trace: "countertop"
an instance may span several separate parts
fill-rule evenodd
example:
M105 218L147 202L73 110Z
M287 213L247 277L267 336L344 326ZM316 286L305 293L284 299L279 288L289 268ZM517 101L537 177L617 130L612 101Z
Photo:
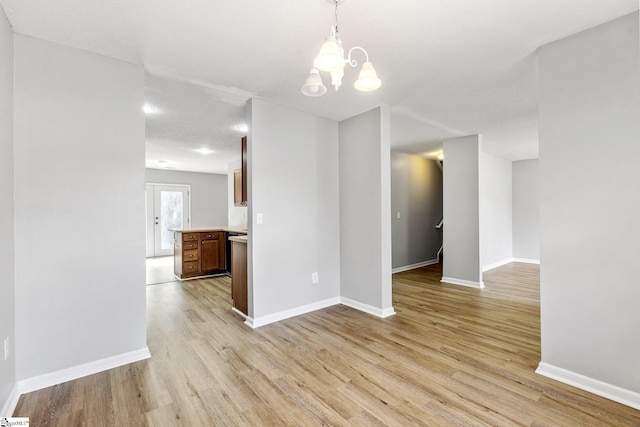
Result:
M184 233L195 232L223 231L228 232L232 232L242 234L247 234L247 230L239 227L225 226L212 226L214 227L194 228L172 229L170 227L169 231Z
M228 238L230 241L247 244L247 236L245 235L243 236L231 236Z

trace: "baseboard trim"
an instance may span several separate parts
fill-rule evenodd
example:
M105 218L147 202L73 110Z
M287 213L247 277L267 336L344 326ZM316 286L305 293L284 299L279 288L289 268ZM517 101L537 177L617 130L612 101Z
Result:
M253 317L247 316L244 323L247 326L253 329L255 328L254 325Z
M248 316L239 310L235 307L231 307L231 310L246 319L248 318Z
M434 259L430 260L405 266L399 267L392 269L392 274L411 270L430 265L436 264L439 262L438 259Z
M540 264L540 260L520 258L510 258L491 264L487 266L483 267L482 271L485 272L504 265L514 262L533 264L537 264L538 265Z
M291 309L256 318L247 316L244 324L254 329L273 323L290 318L340 304L362 311L380 318L385 318L396 314L392 306L384 309L378 308L343 297L336 297L309 304Z
M474 288L481 289L485 287L483 282L476 282L460 279L459 279L443 276L441 280L442 283L446 283Z
M372 315L381 318L385 318L396 314L393 307L383 308L385 309L376 307L366 304L344 297L340 297L340 304L344 305L349 307Z
M4 418L5 417L12 417L17 405L19 400L20 394L18 390L17 384L14 384L7 399L2 407L0 411L0 417Z
M511 263L513 260L513 258L508 258L494 263L493 263L482 268L482 271L485 272L498 267Z
M526 263L531 264L535 264L539 265L540 264L540 260L533 259L517 258L512 258L512 261L515 262Z
M18 381L17 388L19 394L24 394L87 376L131 363L146 359L151 357L149 349L145 346L144 348L91 362L61 370Z
M307 313L332 306L340 303L340 297L335 297L291 309L285 310L268 315L255 318L247 318L246 324L254 329L263 326L276 322Z
M561 382L628 406L640 410L640 393L629 390L567 370L544 362L540 362L535 372L538 374Z

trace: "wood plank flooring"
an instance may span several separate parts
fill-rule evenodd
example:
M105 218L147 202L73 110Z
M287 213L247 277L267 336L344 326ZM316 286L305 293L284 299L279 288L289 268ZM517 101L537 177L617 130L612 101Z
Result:
M359 426L455 425L530 426L640 426L639 411L534 374L540 356L538 266L514 263L485 273L486 289L479 290L440 283L438 265L393 275L393 298L396 315L382 320L340 305L266 326L252 332L230 308L230 280L225 277L148 286L148 342L153 358L21 396L14 416L29 416L32 426L243 426L310 426L314 425Z

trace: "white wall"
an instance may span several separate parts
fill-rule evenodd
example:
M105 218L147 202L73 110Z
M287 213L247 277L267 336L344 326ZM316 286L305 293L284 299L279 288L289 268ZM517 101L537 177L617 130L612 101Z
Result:
M250 300L249 314L258 325L286 314L287 310L327 303L335 304L340 294L340 253L338 175L338 124L333 121L272 104L253 98L248 109L251 127L248 139L248 161L249 211L252 216L249 226L249 239ZM319 284L311 284L311 272L319 272ZM256 213L262 213L264 224L256 224Z
M513 208L513 258L531 261L540 261L539 237L540 233L540 183L539 162L538 158L529 160L516 161L512 162L513 186L512 190Z
M237 226L246 225L247 221L247 206L235 206L234 193L234 170L241 169L242 165L241 160L237 160L237 161L229 163L228 168L227 180L228 208L228 219L227 226Z
M539 371L545 374L555 374L565 381L585 382L597 392L605 391L640 409L640 219L640 69L638 12L542 47L539 52L539 96L541 203L541 309L542 361Z
M513 241L512 234L512 162L488 153L481 152L479 158L480 164L479 187L480 195L479 199L480 213L480 244L481 266L485 269L510 262L513 256L512 245Z
M442 217L442 172L434 160L398 152L391 152L391 213L392 235L392 267L395 269L435 260L442 241L441 230L434 228Z
M228 202L227 179L227 175L176 171L153 169L146 169L146 183L153 183L182 184L191 186L191 227L194 228L227 225L227 206Z
M443 209L444 219L443 240L444 252L443 273L443 281L451 283L478 287L482 286L482 277L480 255L479 167L479 154L481 141L479 135L473 135L443 141L444 164L443 169Z
M390 144L389 113L387 108L380 107L343 121L339 124L340 202L340 234L341 296L381 316L393 315L391 296L391 244L390 195Z
M0 301L2 301L0 312L0 354L3 354L3 340L8 337L10 345L10 355L8 360L0 359L0 417L12 415L2 411L15 381L15 337L14 333L15 323L15 310L14 245L13 142L13 34L3 10L0 5L0 201L0 242L0 271L2 275L0 282Z
M144 73L143 68L94 54L15 34L14 113L16 324L16 378L21 380L109 357L146 349L145 283L144 140L145 124L141 107L144 102Z

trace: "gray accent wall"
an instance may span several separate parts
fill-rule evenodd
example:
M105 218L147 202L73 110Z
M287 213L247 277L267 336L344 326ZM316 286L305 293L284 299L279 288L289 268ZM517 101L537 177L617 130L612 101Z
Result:
M483 269L510 262L512 257L512 161L481 151L480 155L479 184L480 227L481 263Z
M227 225L228 219L228 176L225 174L218 174L187 172L155 169L146 169L146 183L153 183L182 184L191 186L191 227L195 228L213 226L222 226Z
M482 286L482 277L480 257L479 166L479 154L481 141L479 135L473 135L443 141L444 166L443 171L443 207L444 219L443 242L444 246L443 281L459 284L467 284L473 286Z
M338 123L333 121L253 98L249 105L250 130L248 139L249 230L250 314L257 323L283 312L330 301L335 304L340 294L340 242L338 156ZM319 272L319 283L312 284L311 277L313 272ZM263 215L263 224L257 224L257 214Z
M640 284L640 134L640 73L639 18L637 12L544 46L539 51L539 94L541 209L540 226L542 363L635 393L635 407L640 407Z
M0 6L0 201L0 271L2 275L0 282L0 411L8 400L12 388L15 382L15 294L14 259L14 199L13 186L14 182L13 139L13 33L4 13L2 6ZM9 337L10 351L8 360L4 360L3 341ZM0 412L2 417L12 415Z
M389 112L386 107L380 107L343 121L339 123L340 234L341 296L357 303L379 310L382 315L391 314L393 310L391 300L391 247L390 200L390 145Z
M392 151L391 156L391 213L392 235L392 265L394 269L426 262L436 260L438 251L442 243L442 235L441 230L435 228L442 217L442 172L435 161L418 156Z
M515 161L512 164L513 182L512 195L513 201L513 257L519 260L540 261L540 175L538 158L529 160Z
M145 144L145 122L141 107L144 102L144 72L142 67L79 50L15 34L14 39L14 116L16 331L16 377L18 381L134 351L146 351L145 244Z

